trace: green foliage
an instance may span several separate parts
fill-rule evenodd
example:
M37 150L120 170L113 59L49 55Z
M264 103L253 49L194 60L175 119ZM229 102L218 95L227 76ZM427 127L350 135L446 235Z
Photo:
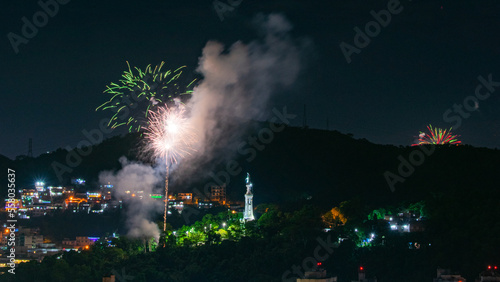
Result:
M368 220L377 220L384 219L385 215L388 214L389 214L384 208L380 208L380 209L373 210L369 215L368 213Z

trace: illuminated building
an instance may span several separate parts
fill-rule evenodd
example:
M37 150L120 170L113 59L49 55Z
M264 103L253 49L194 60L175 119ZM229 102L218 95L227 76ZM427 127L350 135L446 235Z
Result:
M50 204L52 200L52 199L51 195L50 190L46 189L42 191L39 191L38 194L38 203L43 203Z
M366 278L365 270L363 266L360 266L358 269L358 280L352 281L353 282L377 282L377 278L373 278L369 279Z
M487 282L494 281L500 281L500 278L499 267L495 265L488 265L485 271L481 272L478 279L475 280L479 282L483 282L489 281Z
M163 195L161 194L150 194L150 197L153 199L161 199L159 200L163 199Z
M213 207L213 204L211 202L199 201L198 204L198 208L201 208L208 209Z
M56 187L50 186L46 188L50 191L50 196L52 197L56 197L64 195L63 194L64 188L62 187Z
M17 209L22 208L22 204L21 200L17 199L5 199L5 209L14 209L19 210Z
M299 282L337 282L337 277L333 277L327 278L327 274L325 269L323 268L322 267L322 263L318 261L317 266L316 266L310 271L305 271L304 276L303 278L297 278L296 281Z
M102 189L101 191L102 197L104 201L108 201L111 200L112 196L111 190L107 189Z
M32 228L20 227L15 229L16 235L15 239L16 257L27 257L30 251L36 249L39 245L43 243L43 236L39 232L39 228ZM4 224L2 235L2 249L7 249L7 236L9 236L10 232L7 228L7 224Z
M437 271L437 278L435 278L434 277L433 282L442 282L446 281L461 282L466 282L466 279L464 278L459 274L452 274L450 270L448 269L442 269L438 268ZM489 280L484 280L487 281Z
M77 185L85 185L85 180L80 178L73 178L72 180L71 178L71 183Z
M65 209L70 210L74 212L78 212L83 211L89 213L89 205L86 203L89 202L85 199L71 196L65 200Z
M187 204L191 204L193 201L193 194L191 193L178 193L177 195L177 199L180 200L184 201Z
M115 279L115 275L110 275L108 278L107 276L102 278L102 282L113 282L117 281Z
M8 224L4 223L2 229L2 236L1 240L0 247L2 250L7 250L8 243L8 239L10 235L10 231L7 227L7 225ZM19 230L18 228L15 228L16 236Z
M63 191L63 195L69 196L74 195L74 189L71 187L64 187Z
M77 236L75 240L71 240L67 238L66 238L62 241L62 245L66 248L75 249L81 249L85 250L90 248L90 246L94 245L97 240L99 240L99 237L93 237Z
M38 192L34 189L23 189L21 192L21 199L22 203L25 207L29 207L33 205L36 199L37 202L38 200Z
M102 193L103 200L107 201L111 200L112 196L113 185L111 185L108 181L108 184L104 185L100 185L101 195Z
M126 192L125 190L126 197L130 199L130 198L143 199L144 197L144 191L142 190L127 190Z
M36 190L40 192L44 191L44 187L45 183L41 181L37 181L35 184L35 186Z
M320 271L306 271L304 274L304 278L297 278L296 282L337 282L337 277L333 277L327 278L326 276L326 272L327 271L324 270Z
M87 192L88 206L89 204L90 208L89 211L93 213L102 213L107 206L104 202L103 199L102 194L97 192Z
M87 198L89 202L94 203L100 203L102 201L102 197L101 193L93 192L87 192Z
M38 217L46 215L47 211L49 205L45 203L36 203L38 204L34 204L32 209L31 211L31 215L34 217Z
M168 210L168 214L171 214L171 210L174 209L175 209L180 213L182 213L182 211L184 208L184 202L179 200L169 200L168 203L169 208Z
M211 189L210 200L214 202L218 202L221 205L225 205L226 203L226 185L224 184L220 186L211 186Z
M245 195L245 206L244 215L243 217L245 221L251 221L255 219L254 217L253 208L253 185L250 180L250 176L247 172L246 183L247 191Z

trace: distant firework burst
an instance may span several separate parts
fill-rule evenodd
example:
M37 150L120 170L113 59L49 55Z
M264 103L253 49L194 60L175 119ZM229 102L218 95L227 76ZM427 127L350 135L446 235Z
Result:
M454 135L450 132L452 128L449 129L433 128L432 125L426 126L431 134L427 134L421 131L419 135L418 143L412 144L412 146L425 145L425 144L444 145L442 144L457 145L462 143L456 138L460 135Z
M177 163L179 159L191 154L194 151L193 146L196 141L196 136L186 117L185 106L181 104L173 107L163 106L157 107L156 111L150 111L147 126L145 129L144 137L146 142L145 148L145 152L151 154L155 159L164 158L168 164L172 164Z
M196 80L191 81L187 86L181 87L179 80L185 65L174 70L161 71L165 63L163 62L153 68L149 65L143 70L135 67L135 73L127 61L128 70L123 73L122 78L118 83L112 83L106 86L104 93L113 95L108 101L99 106L96 110L108 110L114 113L109 120L108 126L114 129L121 126L127 127L129 132L139 132L143 123L147 120L149 112L152 111L157 107L183 95L187 95L192 94L192 89L193 85Z
M151 111L148 119L148 123L144 134L146 143L145 152L151 154L156 160L164 159L166 165L165 186L164 209L164 220L163 231L166 231L166 219L168 212L168 195L169 175L170 165L176 163L181 159L191 154L194 150L193 146L196 141L196 136L186 117L185 108L184 104L176 103L179 105L171 108L165 105L158 107L155 111Z

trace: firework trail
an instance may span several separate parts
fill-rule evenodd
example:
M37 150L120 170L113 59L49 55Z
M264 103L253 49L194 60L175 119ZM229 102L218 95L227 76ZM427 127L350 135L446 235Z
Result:
M148 125L145 130L144 136L146 143L145 152L151 154L154 159L165 159L166 168L165 185L164 232L166 228L166 220L168 205L168 189L169 169L170 165L178 163L178 160L191 154L194 150L193 146L196 142L196 135L187 118L184 105L180 104L175 107L169 108L167 105L158 107L156 111L150 111Z
M121 126L127 126L129 132L140 131L141 126L148 117L149 112L152 111L157 107L176 98L186 95L192 94L192 86L196 80L191 81L186 87L181 87L178 82L185 65L174 70L162 71L165 62L162 62L153 68L149 65L143 70L136 67L134 72L127 61L128 70L123 72L122 79L117 83L112 83L106 86L105 92L113 96L110 99L95 109L108 110L114 112L113 116L109 119L108 126L114 129Z
M453 145L457 145L461 143L457 138L460 135L454 135L450 132L452 128L449 129L433 128L432 125L426 126L431 134L427 134L423 132L420 132L418 140L418 143L412 144L412 146L415 146L427 144L441 145L446 144Z

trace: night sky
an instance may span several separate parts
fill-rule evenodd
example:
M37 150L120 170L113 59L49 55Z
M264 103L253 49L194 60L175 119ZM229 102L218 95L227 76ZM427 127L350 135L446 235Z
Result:
M211 1L160 1L154 0L132 1L86 1L72 0L59 7L59 11L25 44L20 44L16 54L7 36L11 32L22 36L23 16L32 21L33 14L42 9L36 1L7 1L1 9L1 41L0 85L3 100L0 104L0 153L11 158L28 152L28 138L33 138L33 152L35 156L61 147L74 146L84 138L82 131L97 128L100 119L110 115L94 109L110 98L103 91L110 82L116 82L127 67L126 62L141 68L165 61L170 68L188 65L187 77L197 77L196 69L202 49L208 40L217 40L229 46L238 40L248 42L258 37L252 23L257 14L281 13L293 24L293 37L311 40L314 47L309 49L309 54L301 54L308 60L293 89L274 96L270 105L280 108L287 106L290 112L299 115L292 123L301 127L303 120L303 105L307 104L307 123L310 128L326 129L328 118L330 128L381 144L409 145L428 124L449 129L456 122L443 119L443 114L455 104L462 104L468 96L474 95L480 76L500 82L500 1L437 1L401 0L401 13L392 15L389 23L357 54L352 54L349 64L339 46L343 42L354 46L355 26L364 31L366 23L375 20L369 11L387 9L389 1L350 0L346 1L256 1L244 0L231 11L218 15ZM497 90L474 106L477 110L471 112L454 131L464 143L476 146L500 147L500 85Z

